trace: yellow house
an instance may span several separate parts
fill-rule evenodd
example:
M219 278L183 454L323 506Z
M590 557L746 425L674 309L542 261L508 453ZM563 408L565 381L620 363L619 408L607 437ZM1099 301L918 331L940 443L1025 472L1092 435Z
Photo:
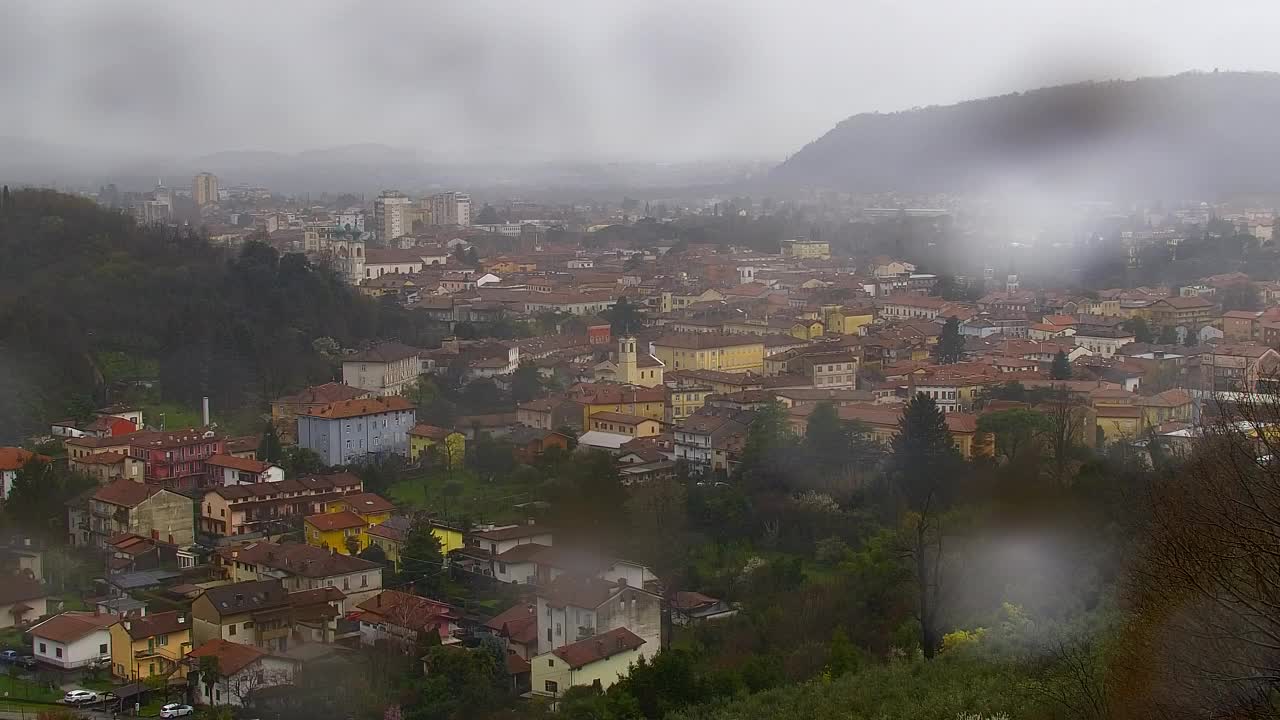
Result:
M628 673L631 665L644 656L653 654L657 649L644 648L645 641L623 626L536 656L531 661L531 691L534 696L557 698L571 687L597 685L601 689L606 689Z
M823 306L824 320L827 332L848 335L857 335L861 327L871 325L874 320L874 308L846 308L835 306Z
M449 430L428 424L420 423L409 430L410 452L410 459L416 461L433 448L438 448L439 457L451 468L459 467L465 459L465 435L455 430Z
M672 388L670 394L670 401L671 415L670 422L677 423L705 406L707 396L713 393L713 389L709 386L693 386L680 386Z
M806 340L818 338L822 337L825 333L825 328L823 322L816 320L797 320L791 327L789 331L790 335L799 339Z
M122 619L109 627L112 665L112 675L130 682L144 681L152 677L166 677L178 668L192 647L190 614L186 611L170 611Z
M1136 400L1135 404L1142 410L1143 416L1142 420L1145 427L1157 427L1165 423L1175 421L1190 422L1193 410L1193 399L1185 390L1177 389L1173 389L1148 397L1142 397Z
M672 333L664 336L653 342L654 354L664 365L668 372L675 370L717 370L731 372L762 372L764 365L764 343L758 336L742 334L700 333Z
M377 545L383 552L389 563L398 570L402 548L412 523L407 516L395 516L379 524L368 528L366 534L370 544ZM460 549L464 546L463 533L458 528L431 522L431 533L439 540L442 554L446 554L453 550Z
M597 384L582 383L573 387L568 396L582 408L582 428L591 429L591 416L599 412L614 412L644 417L660 421L665 420L667 405L667 389L663 386L649 388L605 383Z
M325 503L325 512L304 518L304 532L307 544L336 551L341 554L356 554L368 547L370 541L367 532L368 527L379 525L389 520L395 507L388 501L373 493L361 493L342 497Z
M659 435L662 430L662 422L652 418L612 412L601 412L591 415L589 429L593 430L625 434L635 437L647 437Z

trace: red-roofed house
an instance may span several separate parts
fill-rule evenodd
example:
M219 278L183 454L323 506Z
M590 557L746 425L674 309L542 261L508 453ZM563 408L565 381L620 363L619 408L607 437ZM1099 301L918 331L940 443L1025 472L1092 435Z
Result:
M646 647L646 641L626 628L618 628L559 647L553 651L539 655L531 661L531 690L534 695L555 698L571 687L596 685L605 690L628 673L630 666L647 654L654 654L658 648Z
M239 457L228 454L218 454L210 457L206 462L209 474L213 482L226 486L267 482L279 482L284 480L284 471L280 466L259 460Z
M12 489L14 480L18 471L28 462L35 459L41 462L48 462L52 459L43 455L38 455L22 448L14 447L0 447L0 499L7 499Z
M192 688L192 696L196 704L244 706L254 691L290 684L297 670L298 662L292 659L272 654L251 645L229 642L223 639L213 639L192 650L185 658L191 671L199 672L203 661L216 663L218 678L215 682L208 682L208 678L200 678Z

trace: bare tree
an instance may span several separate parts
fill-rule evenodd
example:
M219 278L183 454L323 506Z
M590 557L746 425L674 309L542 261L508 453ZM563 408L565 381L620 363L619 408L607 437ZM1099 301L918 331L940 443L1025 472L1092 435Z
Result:
M1236 403L1205 428L1190 459L1176 471L1157 476L1147 489L1147 522L1127 594L1132 614L1121 637L1116 686L1126 688L1117 707L1119 717L1214 718L1278 718L1280 710L1274 699L1280 691L1280 466L1277 462L1280 439L1280 398L1254 395Z
M1079 449L1084 443L1083 434L1088 413L1082 404L1073 399L1066 385L1055 385L1044 405L1044 413L1048 419L1048 427L1045 434L1052 456L1052 473L1054 482L1061 486L1067 484L1071 464Z

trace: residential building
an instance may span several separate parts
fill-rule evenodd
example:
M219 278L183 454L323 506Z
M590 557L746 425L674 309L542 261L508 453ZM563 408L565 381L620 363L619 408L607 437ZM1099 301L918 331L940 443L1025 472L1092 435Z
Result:
M830 246L828 242L824 241L808 239L793 239L781 241L781 249L784 256L796 259L827 260L831 258Z
M192 187L192 198L197 206L216 205L219 199L219 186L218 179L213 173L202 172L194 176Z
M139 483L144 482L145 470L145 461L121 452L103 452L91 454L87 453L74 457L68 457L68 469L91 476L102 486L118 478L124 478ZM5 487L5 496L11 484L6 480Z
M519 461L528 464L532 464L546 451L555 448L567 452L570 447L571 436L557 431L530 427L515 427L507 434L505 440L511 444L514 457Z
M32 638L32 653L38 661L66 670L93 665L111 658L111 636L108 628L119 619L114 615L103 615L96 612L68 611L55 616L33 626L29 632Z
M1218 306L1212 301L1200 296L1186 297L1164 297L1154 301L1146 309L1146 313L1153 325L1161 327L1180 327L1192 331L1211 322Z
M575 426L580 426L582 417L579 407L573 402L562 397L535 399L517 406L517 420L520 424L533 428L544 430L553 430L570 425Z
M438 258L433 258L434 262L428 263L421 254L413 250L404 250L396 248L386 249L375 249L366 250L364 267L365 271L365 281L371 281L389 275L397 278L422 272L428 264L441 264Z
M299 519L307 515L323 512L328 502L345 495L363 492L363 482L351 473L335 473L327 475L311 475L279 482L217 487L205 493L200 502L199 514L200 532L215 536L226 536L260 532L278 532L297 528Z
M395 568L399 568L400 554L412 524L412 520L404 516L392 516L379 524L368 527L366 533L370 544L379 546L390 564ZM440 543L442 553L447 557L451 551L461 549L464 545L464 536L461 529L436 521L430 521L430 530Z
M389 519L395 508L393 504L375 493L359 493L338 498L327 503L324 512L306 517L304 521L304 536L309 545L331 550L343 554L357 554L369 546L369 539L366 532L369 527L381 524Z
M594 430L625 434L633 438L638 437L647 437L660 434L662 430L662 422L656 419L622 413L610 412L606 411L593 414L590 418L589 430Z
M409 443L409 456L411 460L432 459L451 468L459 467L465 458L466 437L463 433L423 423L419 423L408 431Z
M287 592L279 579L272 579L244 581L208 588L193 601L191 607L192 620L191 639L197 647L215 639L254 646L276 648L282 644L286 646L291 627L287 620L290 606Z
M19 470L29 462L36 460L40 462L51 462L52 458L43 455L39 455L18 447L0 447L0 499L7 499L13 488L13 484Z
M208 474L215 483L219 482L224 486L244 484L279 482L284 480L284 471L279 465L252 459L236 457L229 454L218 454L210 457L206 462Z
M462 612L446 603L396 590L385 590L361 602L355 609L359 612L361 643L365 645L374 645L380 641L389 642L403 649L411 650L417 646L421 633L434 633L442 640L449 640L462 619Z
M612 582L598 578L565 572L547 583L539 585L537 592L537 614L539 630L539 653L543 654L611 630L625 628L647 642L654 652L662 646L662 596L625 582Z
M260 541L238 546L220 547L213 558L226 578L236 581L277 579L291 592L329 588L336 588L346 596L339 604L338 611L345 612L382 589L382 566L362 559L303 544L289 543L281 544Z
M627 386L609 383L580 383L569 388L567 397L581 408L580 423L585 430L591 428L590 417L598 412L614 412L651 418L657 420L664 420L666 415L666 401L668 392L665 387L644 388L636 386Z
M645 651L655 652L644 647L647 641L625 628L619 628L567 645L537 656L530 661L531 674L530 683L532 695L556 698L571 687L584 686L606 689L628 674L632 665L645 656Z
M446 192L433 195L429 198L431 221L431 225L442 226L452 225L463 226L470 226L472 218L470 196L464 193L454 192Z
M941 298L910 293L886 296L880 303L880 317L888 319L920 319L933 320L941 316L951 303Z
M889 444L900 430L901 409L890 406L863 403L843 405L837 408L838 415L842 421L855 421L863 424L874 441ZM977 431L977 416L960 412L953 412L945 415L946 423L955 445L963 457L970 459L976 456L990 456L994 451L994 437ZM796 407L788 411L794 429L803 433L805 421L813 406Z
M342 365L343 381L347 386L367 391L375 395L391 395L402 394L417 380L421 367L418 357L420 350L395 342L382 342L353 355L344 357ZM312 413L319 408L308 408L307 412Z
M374 202L374 231L378 239L385 243L410 233L412 228L407 226L405 215L412 202L406 195L394 190L388 190L382 192Z
M1134 402L1135 406L1141 408L1143 415L1142 421L1144 428L1156 428L1168 422L1191 422L1195 419L1194 400L1187 391L1180 389L1170 389L1155 395L1137 398Z
M25 624L30 621L48 614L48 599L52 594L37 577L30 577L20 573L5 577L0 584L0 629L9 628Z
M754 412L727 408L705 407L686 418L673 428L675 459L687 462L692 473L703 473L713 471L728 472L738 453L745 442L747 431L755 416Z
M1201 354L1202 387L1219 391L1256 392L1275 392L1275 373L1280 362L1280 353L1269 347L1257 344L1224 344L1208 346L1208 351Z
M1221 328L1224 338L1228 342L1249 342L1259 340L1263 313L1259 311L1249 311L1238 310L1224 312L1221 317Z
M1072 338L1077 346L1087 349L1090 353L1107 358L1115 356L1121 347L1135 341L1133 333L1116 326L1082 326L1077 328L1076 333Z
M714 333L674 333L664 335L652 343L653 353L665 368L673 370L715 370L727 372L762 372L764 368L764 345L760 337L751 335Z
M371 397L375 392L383 394L377 391L354 387L341 383L331 382L321 385L309 387L295 394L279 398L271 402L272 420L282 424L292 421L299 414L315 410L335 402Z
M392 396L338 402L298 416L298 445L316 452L325 464L331 466L363 462L366 458L392 454L409 456L408 432L416 424L415 406L403 397Z
M537 654L538 643L536 605L525 602L521 602L484 623L485 627L491 630L493 634L505 641L507 653L528 661Z
M89 536L91 545L100 549L106 549L111 538L123 533L128 533L160 540L172 545L186 546L195 541L192 502L190 498L155 485L140 483L121 478L97 489L88 499Z
M201 661L205 658L213 658L220 672L216 682L197 681L191 689L194 702L201 705L212 706L220 705L245 706L253 693L270 688L291 685L298 670L299 662L290 658L270 653L257 647L215 639L196 647L186 656L189 671L199 673Z
M138 617L131 617L119 619L109 627L112 674L116 677L131 682L144 681L153 677L167 677L175 671L192 648L190 613L184 610L153 613Z

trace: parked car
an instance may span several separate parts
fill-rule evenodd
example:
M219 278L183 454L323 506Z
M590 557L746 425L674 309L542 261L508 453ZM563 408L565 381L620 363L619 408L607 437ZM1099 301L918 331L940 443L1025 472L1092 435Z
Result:
M77 689L66 692L64 696L64 702L68 704L79 704L96 702L99 699L97 693L89 690Z
M160 711L160 718L176 718L190 715L194 712L192 706L181 704L165 704Z
M11 650L5 650L0 653L0 662L9 663L14 663L19 659L20 655L17 651Z

